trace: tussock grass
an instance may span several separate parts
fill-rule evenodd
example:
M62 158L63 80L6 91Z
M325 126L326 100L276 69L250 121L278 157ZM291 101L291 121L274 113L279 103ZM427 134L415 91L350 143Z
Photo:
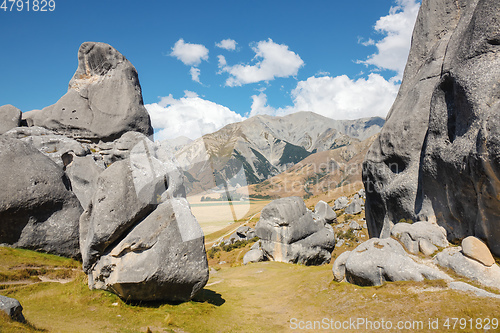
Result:
M225 266L212 272L208 284L193 301L179 304L158 303L128 304L109 292L88 289L86 276L78 270L73 281L65 284L55 283L38 283L1 290L1 294L18 299L24 307L24 315L30 324L26 325L14 322L0 315L0 332L117 332L173 332L290 332L290 319L307 320L365 318L372 320L390 320L395 323L400 320L418 320L427 323L429 318L444 320L449 317L468 318L498 317L500 300L482 298L456 291L446 290L444 281L403 282L389 283L379 287L361 287L345 283L332 282L331 264L315 267L272 262L262 262L257 264ZM18 260L25 260L15 251L3 254L0 259L19 266ZM45 259L44 254L29 253L31 260L23 263L34 264ZM242 249L236 249L224 254L236 256L250 245ZM69 264L63 259L55 269Z

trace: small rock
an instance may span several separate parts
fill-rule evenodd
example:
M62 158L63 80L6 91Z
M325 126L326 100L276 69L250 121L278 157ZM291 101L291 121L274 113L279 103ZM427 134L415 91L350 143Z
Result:
M243 258L243 264L246 265L249 263L254 263L259 262L264 260L265 258L263 251L259 249L252 249L248 252L247 252Z
M316 205L314 211L317 218L324 219L327 223L331 223L337 220L337 216L335 212L327 203L323 201L319 201Z
M420 252L427 256L430 256L435 253L438 249L438 248L427 240L425 239L420 239L418 243Z
M336 210L340 210L345 208L348 206L349 202L348 198L345 196L341 196L343 197L340 197L334 201L334 205L333 209Z
M21 322L25 322L25 319L22 313L23 308L18 300L4 296L0 295L0 310L4 312L8 315L14 320Z
M354 200L346 207L345 212L346 214L350 214L353 215L361 213L362 209L362 207L359 201L360 200Z
M349 225L349 228L355 230L361 230L362 228L356 221L352 221Z
M474 259L478 261L484 265L490 267L496 263L489 249L486 244L479 239L473 236L469 236L462 240L462 252L468 257Z

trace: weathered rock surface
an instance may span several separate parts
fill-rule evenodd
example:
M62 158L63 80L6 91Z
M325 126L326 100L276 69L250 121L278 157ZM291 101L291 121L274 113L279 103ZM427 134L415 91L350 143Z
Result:
M21 123L22 113L19 109L11 105L4 105L0 107L0 135L5 133L13 128L20 126Z
M208 281L208 265L205 252L203 234L185 199L182 184L169 180L169 166L156 159L153 142L141 142L132 151L129 158L114 163L99 175L95 192L90 203L80 219L80 243L84 270L89 274L89 287L113 291L124 299L148 301L157 300L184 301L191 299Z
M335 212L327 203L323 201L319 201L316 205L314 211L315 217L319 219L323 219L328 223L332 223L337 220L337 216Z
M69 137L96 140L112 141L128 131L134 131L149 135L153 134L149 116L143 104L141 89L136 69L126 58L110 45L102 43L86 42L81 45L78 54L78 67L73 77L70 81L68 92L55 104L33 114L31 120L34 125L44 127Z
M361 199L356 199L358 200L353 200L345 209L345 214L349 214L353 215L361 213L363 209L362 210L362 206L360 202Z
M10 317L14 320L21 322L25 322L25 319L22 312L23 308L18 300L4 296L0 295L0 311L4 312Z
M246 253L243 258L243 264L246 265L249 263L254 263L266 260L263 252L261 249L252 249Z
M261 240L261 246L265 256L271 260L309 265L318 265L330 262L331 254L335 245L334 233L332 227L326 223L323 219L314 220L312 212L307 209L302 199L298 197L289 197L275 200L269 204L262 210L260 219L256 226L256 231L257 235Z
M41 127L35 126L31 127L18 127L11 130L3 135L11 138L15 138L33 146L45 155L49 157L57 164L63 168L63 164L62 155L71 152L78 156L85 156L90 154L90 148L75 140L62 135L58 135L51 131Z
M340 197L334 201L334 205L333 209L336 210L344 209L345 208L349 205L349 201L347 197L343 196L341 197Z
M208 265L204 248L204 237L200 227L190 210L188 202L185 198L172 198L162 203L149 215L118 240L117 244L106 249L94 266L88 270L90 287L112 291L125 300L150 301L158 300L181 301L187 301L203 288L208 280Z
M423 281L424 279L450 279L447 275L438 270L416 262L409 257L402 246L395 240L390 238L384 239L373 238L361 244L354 250L344 255L339 256L333 266L333 273L336 281L341 281L345 278L348 282L362 286L382 285L386 281Z
M428 244L443 248L448 246L449 244L446 237L446 230L438 225L423 221L422 221L411 224L407 223L398 223L391 229L391 236L392 236L401 241L401 242L409 253L416 254L420 251L421 245L427 253L434 248Z
M469 236L462 240L462 250L463 254L470 258L474 259L478 261L484 265L490 267L496 263L491 253L486 245L482 241L477 238L473 236Z
M412 45L399 94L388 116L382 132L367 154L363 169L363 177L367 194L367 218L370 236L388 237L393 223L403 218L434 221L446 228L450 240L463 238L472 234L485 240L493 253L500 255L499 201L500 183L500 142L499 91L500 65L498 32L500 28L500 2L493 0L463 1L448 0L428 1L422 2L412 39Z
M500 289L500 267L495 264L490 267L488 267L473 259L469 258L463 254L460 247L450 247L437 254L434 260L440 266L448 268L460 275L468 278L486 286L492 287Z
M83 210L76 196L71 192L69 180L61 168L54 163L51 159L41 153L34 147L19 140L1 136L0 141L0 169L3 175L0 179L0 232L0 243L5 243L20 247L71 257L78 257L79 253L78 236L79 218Z

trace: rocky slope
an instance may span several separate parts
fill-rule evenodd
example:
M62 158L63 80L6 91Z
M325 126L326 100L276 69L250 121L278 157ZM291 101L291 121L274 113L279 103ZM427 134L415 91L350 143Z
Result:
M392 225L403 218L436 222L446 228L449 240L458 240L470 235L474 235L486 241L493 254L500 255L500 230L498 224L500 213L500 135L498 131L500 123L500 89L498 84L500 76L500 37L500 2L493 0L457 1L453 0L427 1L423 0L413 34L412 45L399 94L388 116L382 132L369 151L365 162L363 175L367 194L367 219L371 236L388 236Z
M380 118L372 118L353 120L333 120L311 112L299 112L283 117L275 117L264 115L256 116L239 123L231 124L214 133L203 136L178 151L176 155L185 172L188 182L188 191L197 192L215 187L227 182L232 186L258 183L282 172L312 154L348 145L365 139L379 132L384 120Z
M208 280L208 268L203 233L185 197L182 172L178 167L171 152L156 144L145 135L152 134L149 116L143 105L137 73L131 63L116 50L107 44L87 42L82 44L78 53L79 64L68 91L55 105L20 118L19 110L12 106L0 107L0 119L6 120L0 130L0 170L4 176L0 181L0 243L67 256L81 257L90 288L108 290L127 300L144 301L166 300L183 301L191 299L201 290Z

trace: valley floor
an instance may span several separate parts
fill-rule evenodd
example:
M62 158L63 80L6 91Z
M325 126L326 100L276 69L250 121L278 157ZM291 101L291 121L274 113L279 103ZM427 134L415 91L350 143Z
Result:
M448 318L464 319L468 325L470 318L474 321L499 317L500 300L476 297L462 292L447 290L444 282L438 281L388 283L381 287L361 287L332 281L331 264L317 267L311 267L273 262L264 262L243 266L235 261L234 267L211 268L210 281L194 301L178 304L127 304L113 294L102 291L90 291L87 286L86 276L78 268L79 262L24 250L0 248L0 275L4 281L0 285L0 294L18 299L24 307L24 314L29 323L24 325L10 321L4 316L0 318L0 332L149 332L229 332L295 332L305 328L322 328L308 331L358 332L371 331L409 332L468 332L485 330L467 327L460 329L459 321L453 330L453 321L448 321L449 329L445 326ZM367 326L381 324L383 320L386 326L390 322L393 328L389 330L376 330ZM23 284L7 284L5 280L29 280ZM38 276L51 276L54 282L41 282ZM335 325L346 324L350 321L349 328L335 329ZM396 329L397 324L403 325L403 329ZM432 324L440 326L434 330ZM364 322L358 326L351 325Z

